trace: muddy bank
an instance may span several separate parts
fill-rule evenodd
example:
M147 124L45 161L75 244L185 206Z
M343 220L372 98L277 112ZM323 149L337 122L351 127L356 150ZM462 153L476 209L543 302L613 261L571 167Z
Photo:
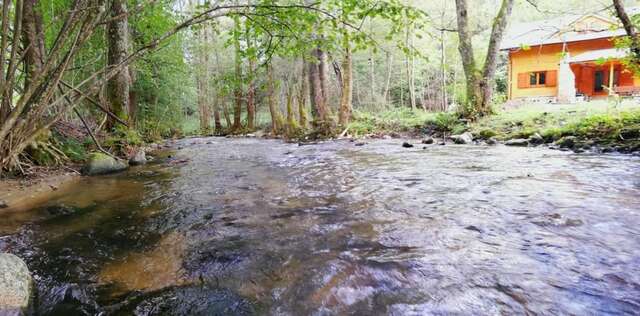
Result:
M66 194L80 178L79 172L72 172L61 170L56 170L45 173L35 178L27 179L0 179L0 214L26 210L37 206L45 202L49 199Z

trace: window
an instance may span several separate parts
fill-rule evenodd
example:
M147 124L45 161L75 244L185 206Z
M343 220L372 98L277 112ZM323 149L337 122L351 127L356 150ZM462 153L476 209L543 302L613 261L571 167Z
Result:
M530 78L529 82L531 87L540 86L544 86L546 83L546 72L533 72L529 74Z
M557 85L557 70L548 70L546 71L526 72L518 74L518 80L517 84L519 89L530 88L553 87Z

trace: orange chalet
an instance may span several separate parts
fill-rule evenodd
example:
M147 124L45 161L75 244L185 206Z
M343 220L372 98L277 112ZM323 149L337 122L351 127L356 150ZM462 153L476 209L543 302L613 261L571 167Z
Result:
M574 102L578 100L586 100L615 94L633 96L640 95L640 77L637 77L620 62L627 55L627 51L614 47L614 39L626 35L623 29L619 27L616 20L593 14L579 16L565 16L557 19L512 25L509 29L500 48L508 53L508 99L513 100L540 100L548 102Z

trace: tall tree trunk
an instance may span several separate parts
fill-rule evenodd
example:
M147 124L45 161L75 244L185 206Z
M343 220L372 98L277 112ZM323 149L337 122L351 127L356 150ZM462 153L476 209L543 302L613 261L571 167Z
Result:
M224 98L220 95L219 86L217 80L216 81L215 87L212 92L214 101L213 104L213 109L215 132L219 134L222 130L220 107L220 103L224 103ZM215 56L215 68L212 64L211 71L216 73L220 73L222 68L220 62L219 50L214 40L216 38L212 36L212 40L211 45L213 48Z
M373 47L370 51L370 66L370 92L371 96L370 99L373 105L377 100L376 97L377 93L376 88L376 84L375 63L375 53Z
M406 71L407 81L409 93L409 101L411 109L415 110L416 108L415 87L414 72L414 57L412 52L409 52L406 57ZM413 46L413 38L412 25L408 25L406 31L406 41L405 43L407 47L411 49Z
M267 63L267 90L268 104L270 112L272 124L272 133L275 135L279 134L282 128L282 118L280 114L276 102L275 89L275 79L273 73L273 67L271 63Z
M352 54L350 40L348 32L345 30L343 47L345 51L344 59L342 65L342 80L341 99L339 115L339 125L346 126L349 122L351 116L352 108L353 87L352 86L353 82L352 75ZM371 87L375 89L375 85Z
M108 50L107 62L109 67L116 67L124 62L128 54L129 38L127 4L127 0L111 0L111 7L110 11L111 19L108 24L107 28ZM109 100L111 111L117 116L125 121L129 121L129 94L131 81L128 66L123 66L115 76L108 81L107 88L107 95ZM110 117L107 123L108 129L112 129L115 125L116 121Z
M255 117L256 113L255 102L255 95L256 91L254 74L255 70L255 62L251 57L249 60L249 66L250 76L248 89L247 94L247 128L252 131L255 129Z
M389 102L389 92L391 80L392 72L392 56L390 52L386 52L386 81L384 90L383 95L383 99L388 106Z
M323 79L326 79L326 68L323 62L325 54L321 49L317 48L313 50L313 60L308 61L308 71L312 110L315 122L316 121L324 122L328 120L329 112L326 100L326 92L322 89L326 87L326 83L323 83Z
M35 78L42 69L43 58L45 53L44 48L44 38L42 17L36 8L38 0L24 0L22 22L22 39L23 47L25 47L24 55L25 65L25 89L29 89L31 82L31 78Z
M309 98L309 83L307 73L307 64L303 57L302 61L301 74L300 86L300 90L298 96L298 110L299 124L303 129L307 128L307 122L308 118L306 109L307 101Z
M248 73L249 78L247 96L247 128L252 132L255 128L255 117L256 113L255 100L256 89L255 84L255 58L252 56L248 58L249 74ZM246 33L249 50L253 45L253 39L250 34Z
M459 40L459 49L466 78L467 108L465 115L472 117L485 115L491 112L490 108L493 90L493 82L495 75L497 60L497 56L507 22L512 10L514 0L503 0L499 11L494 19L487 52L483 69L478 69L474 58L471 34L469 28L468 7L467 0L456 0L456 10Z
M446 112L448 105L448 97L446 88L447 88L446 66L445 39L446 34L444 30L442 30L441 33L441 71L441 89L442 97L441 110Z
M240 29L239 18L235 16L234 21L234 40L235 62L234 60L235 68L235 76L234 99L235 104L234 109L234 113L233 118L234 120L232 129L236 131L240 130L242 127L241 123L242 105L243 91L242 93L243 86L242 82L243 78L242 73L242 60L240 44Z

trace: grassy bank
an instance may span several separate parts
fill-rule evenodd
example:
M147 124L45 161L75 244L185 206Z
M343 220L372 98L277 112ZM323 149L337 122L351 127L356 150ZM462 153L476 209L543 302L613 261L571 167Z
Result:
M591 146L610 147L620 151L640 151L640 105L630 100L616 105L605 101L597 101L566 105L554 104L528 104L515 109L505 110L475 122L468 122L461 120L453 113L426 113L420 110L396 109L374 113L358 112L354 113L354 120L350 125L350 132L358 136L380 133L431 134L457 134L467 131L472 132L476 138L485 139L492 138L503 141L511 139L529 138L537 134L548 144L570 136L580 143L585 143Z

